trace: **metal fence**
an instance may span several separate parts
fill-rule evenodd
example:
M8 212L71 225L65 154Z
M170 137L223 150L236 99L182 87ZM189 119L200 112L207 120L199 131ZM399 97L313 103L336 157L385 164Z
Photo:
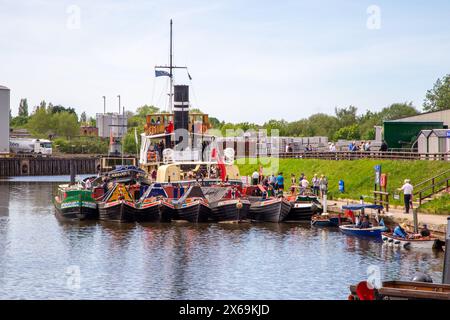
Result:
M446 161L450 161L450 153L443 153L423 154L415 152L400 152L388 151L384 152L380 151L358 151L354 152L348 151L326 152L320 151L311 151L309 152L302 152L284 153L268 155L268 156L282 158L316 159L331 160L347 160L370 159L402 160L425 160Z

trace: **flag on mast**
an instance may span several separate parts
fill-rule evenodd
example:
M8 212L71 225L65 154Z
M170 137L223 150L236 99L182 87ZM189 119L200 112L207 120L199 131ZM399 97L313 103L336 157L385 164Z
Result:
M166 76L170 77L170 73L169 73L165 71L159 70L155 70L155 77L161 77Z

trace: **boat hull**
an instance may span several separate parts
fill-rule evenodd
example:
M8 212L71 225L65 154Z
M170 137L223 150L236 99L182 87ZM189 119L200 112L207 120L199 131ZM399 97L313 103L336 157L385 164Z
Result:
M438 239L434 238L426 239L404 239L396 237L389 233L382 233L382 239L385 244L400 248L407 249L427 249L429 250L438 247Z
M288 221L310 221L312 217L316 213L318 209L317 205L313 203L309 204L298 203L292 202L291 205L291 209L286 219Z
M207 222L209 218L210 214L210 209L206 203L197 200L193 202L188 204L182 204L175 206L174 214L172 219L179 221L186 221L194 223Z
M343 233L350 236L365 237L376 238L381 238L381 235L384 229L384 227L373 227L365 229L361 229L356 227L353 225L341 225L339 227L342 233Z
M221 201L211 207L210 221L211 220L215 222L235 221L239 221L247 219L248 214L250 207L250 202L246 200L241 200L237 199L235 200L227 200ZM238 207L240 202L242 206L240 209Z
M288 215L291 208L291 204L287 201L283 199L274 199L272 200L261 201L253 203L250 207L249 214L249 218L255 221L268 222L279 223L284 221Z
M337 227L340 225L340 221L339 217L326 215L325 216L321 215L313 215L311 221L311 225L317 227Z
M99 203L99 216L100 220L104 221L123 222L134 222L134 216L131 211L125 209L125 201L114 201L116 202L104 203Z
M156 201L154 202L145 203L141 204L137 204L130 202L125 202L125 216L133 216L132 220L138 222L161 222L161 201Z
M55 200L54 199L54 204L57 214L64 219L73 220L91 220L98 219L99 213L96 203L89 203L81 202L83 203L78 202L77 204L65 203L61 203Z

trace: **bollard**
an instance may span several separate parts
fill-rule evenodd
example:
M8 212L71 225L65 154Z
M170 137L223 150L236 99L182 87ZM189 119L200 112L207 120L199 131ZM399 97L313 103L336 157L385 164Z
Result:
M444 261L443 280L443 284L450 284L450 217L448 217L447 220L447 232L445 242L445 256Z
M70 160L70 165L69 163L70 169L70 184L73 185L75 184L76 176L76 169L75 164L73 160Z
M413 213L414 232L416 234L420 233L419 232L418 223L418 218L417 209L412 209Z
M323 196L323 214L327 214L327 197L326 192Z

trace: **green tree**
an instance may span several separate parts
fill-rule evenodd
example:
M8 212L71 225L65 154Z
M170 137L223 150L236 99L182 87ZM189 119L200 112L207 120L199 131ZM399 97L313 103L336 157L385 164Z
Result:
M52 124L52 115L45 109L37 108L33 115L30 118L27 124L29 131L33 134L40 137L48 137L48 135L53 133Z
M339 125L340 128L350 126L356 123L358 119L357 118L357 108L353 106L350 106L346 108L335 108L335 112Z
M194 109L191 109L190 108L189 113L193 113L204 114L204 112L203 112L198 108L192 108Z
M87 122L87 117L86 112L82 112L80 116L80 121L82 124L86 124Z
M342 139L349 140L353 140L360 139L360 132L358 124L354 124L349 126L341 128L335 133L334 138L336 140Z
M381 114L383 120L394 120L412 116L416 115L419 113L417 109L412 105L412 102L407 103L407 102L403 103L395 103L391 105L388 107L382 109Z
M423 106L424 111L430 112L450 109L450 74L448 74L441 79L439 78L435 83L432 89L427 91Z
M145 105L140 107L136 110L136 114L140 117L144 117L144 118L148 115L158 113L160 113L160 109L154 106Z
M22 98L19 105L18 116L23 117L27 117L29 116L28 111L28 103L26 98L23 99Z
M47 108L47 104L46 103L44 99L43 102L42 100L39 106L39 109L46 109Z
M66 112L61 112L52 115L51 124L52 122L53 131L57 136L66 137L72 137L79 136L80 128L78 121L77 115L72 113Z

